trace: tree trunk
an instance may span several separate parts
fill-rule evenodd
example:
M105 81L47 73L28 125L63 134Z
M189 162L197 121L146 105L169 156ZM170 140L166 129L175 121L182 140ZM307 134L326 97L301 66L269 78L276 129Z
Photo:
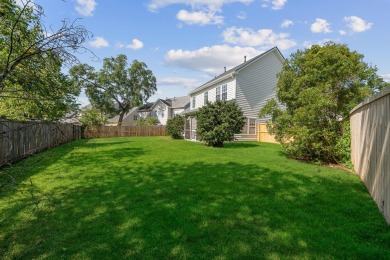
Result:
M116 125L121 126L122 124L123 119L125 112L126 114L126 110L122 110L119 115L118 124Z

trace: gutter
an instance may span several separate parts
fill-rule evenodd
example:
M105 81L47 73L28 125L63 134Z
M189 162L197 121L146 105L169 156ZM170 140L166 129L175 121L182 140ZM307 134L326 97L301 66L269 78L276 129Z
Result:
M189 95L191 95L211 86L217 83L227 79L231 77L233 80L237 72L234 71L234 72L228 74L222 77L218 78L217 78L214 80L212 80L207 83L200 88L195 90L195 91L190 92Z

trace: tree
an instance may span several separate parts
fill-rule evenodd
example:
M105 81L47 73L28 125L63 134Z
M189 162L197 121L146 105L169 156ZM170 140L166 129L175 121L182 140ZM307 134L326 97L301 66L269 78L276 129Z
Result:
M12 117L55 118L61 117L75 102L75 96L79 95L79 90L69 86L67 77L61 73L62 65L77 62L76 54L81 51L89 51L82 45L91 34L84 27L65 19L58 30L47 30L41 19L44 14L42 7L30 0L23 0L21 6L17 5L14 0L3 0L0 4L0 15L7 19L0 19L0 100L2 105L0 109L1 114Z
M312 161L338 162L343 153L339 148L342 135L342 119L348 120L349 112L354 106L387 84L376 73L376 68L370 66L363 61L363 55L349 49L346 45L329 42L322 46L314 45L310 49L300 50L292 54L290 59L285 60L277 85L277 100L270 100L259 113L260 118L269 113L272 117L272 125L268 123L268 129L282 145L287 155L294 158ZM281 109L280 105L285 108Z
M217 101L213 103L209 103L205 106L201 107L196 114L197 118L197 134L200 136L207 146L218 147L223 147L223 142L233 140L235 134L240 133L244 125L244 119L243 114L241 108L234 102L228 101Z
M153 75L152 71L148 69L145 63L134 60L128 69L127 57L121 53L115 58L113 57L104 59L102 69L97 72L90 66L86 64L77 65L70 69L70 73L72 77L72 84L79 87L85 88L86 94L92 105L108 115L112 115L119 114L118 125L121 125L124 116L132 107L139 106L147 101L150 96L154 94L156 90L156 79Z
M83 126L99 126L104 125L107 121L108 118L98 110L93 108L91 109L90 109L83 111L81 116L80 121Z
M167 121L166 129L168 134L174 139L183 139L183 136L185 124L185 117L180 115L177 115Z

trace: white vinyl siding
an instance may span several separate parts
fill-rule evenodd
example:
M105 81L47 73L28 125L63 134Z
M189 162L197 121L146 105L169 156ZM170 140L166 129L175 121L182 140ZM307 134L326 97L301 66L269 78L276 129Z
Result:
M230 79L220 82L198 92L191 95L191 103L194 96L195 98L195 108L192 107L192 102L191 105L191 110L201 107L205 105L205 101L204 94L206 92L208 92L208 101L211 102L215 102L216 100L216 88L219 87L221 91L221 100L222 98L222 87L225 83L227 87L227 100L230 100L235 99L235 92L236 94L235 87L236 84L235 79Z
M259 111L269 99L275 97L276 91L276 85L278 80L276 75L282 70L282 61L279 55L274 52L271 52L263 57L238 71L236 78L237 89L236 98L238 105L242 108L245 117L252 118L258 118Z

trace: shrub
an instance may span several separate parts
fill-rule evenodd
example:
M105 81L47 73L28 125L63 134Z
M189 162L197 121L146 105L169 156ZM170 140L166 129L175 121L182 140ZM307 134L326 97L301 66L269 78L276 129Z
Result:
M217 101L213 103L208 103L207 105L200 108L197 113L197 135L200 136L207 146L218 147L223 147L223 142L233 140L235 134L240 133L244 125L244 121L243 114L241 109L235 102L229 101Z
M141 117L141 118L138 119L135 124L137 126L155 126L160 124L160 120L159 122L158 118L154 117L149 117L145 119Z
M107 117L102 113L99 110L95 109L91 108L93 109L90 109L83 111L81 116L80 121L82 125L83 126L88 127L86 126L93 127L103 125L107 122Z
M173 119L168 119L166 127L167 133L174 139L183 139L184 128L185 122L185 117L180 115L177 115L172 118Z
M345 152L340 148L348 146L348 140L343 141L342 126L341 119L348 118L350 110L357 104L373 93L388 85L376 73L376 68L369 65L363 61L363 55L351 50L345 45L329 42L323 46L313 45L310 49L300 50L292 54L290 59L286 60L280 73L276 91L277 100L270 100L260 112L260 117L268 114L272 116L272 124L268 125L269 131L275 135L275 139L280 142L287 155L293 158L312 161L337 163L346 158ZM278 106L282 105L283 109Z

